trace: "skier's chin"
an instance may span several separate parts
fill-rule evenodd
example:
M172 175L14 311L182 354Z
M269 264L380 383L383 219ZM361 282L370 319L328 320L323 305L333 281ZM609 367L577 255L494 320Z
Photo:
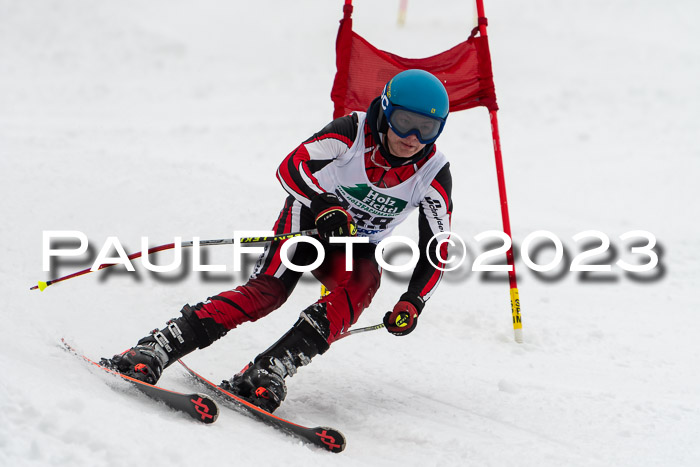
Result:
M404 145L405 153L404 158L410 158L417 154L421 148L419 146L402 143Z
M399 158L407 159L412 157L418 153L425 145L418 143L414 143L406 141L401 138L395 137L389 139L389 148L392 155Z

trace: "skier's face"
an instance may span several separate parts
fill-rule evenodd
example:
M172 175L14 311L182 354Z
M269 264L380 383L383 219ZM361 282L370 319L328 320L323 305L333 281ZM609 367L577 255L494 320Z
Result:
M426 145L420 142L417 137L413 134L410 135L405 138L402 138L395 133L390 127L387 133L387 142L388 148L392 155L401 158L409 158L411 157L423 149Z

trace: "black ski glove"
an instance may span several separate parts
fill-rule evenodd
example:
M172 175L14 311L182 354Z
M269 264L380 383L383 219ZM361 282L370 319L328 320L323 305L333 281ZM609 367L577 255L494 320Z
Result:
M310 207L314 216L319 235L322 239L326 240L330 237L343 236L355 236L357 229L355 224L350 214L342 207L337 196L331 193L323 193L314 197L311 201Z
M422 310L424 303L422 299L418 297L410 296L404 293L398 303L394 306L393 311L386 313L384 317L383 322L387 331L396 336L405 336L414 330L417 325L417 320Z

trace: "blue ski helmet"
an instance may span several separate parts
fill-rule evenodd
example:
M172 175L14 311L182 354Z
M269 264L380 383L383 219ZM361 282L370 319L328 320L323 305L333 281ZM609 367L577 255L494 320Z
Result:
M393 77L384 87L381 97L381 105L389 126L402 139L414 133L422 144L432 144L442 132L449 110L449 99L445 88L438 78L426 71L417 69L411 69L402 72Z

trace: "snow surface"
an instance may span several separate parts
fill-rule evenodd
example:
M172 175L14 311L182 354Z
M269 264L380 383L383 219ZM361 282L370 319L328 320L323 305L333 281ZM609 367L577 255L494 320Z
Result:
M216 425L202 426L86 369L58 347L61 336L94 357L112 355L175 315L185 302L194 303L245 280L246 272L233 273L230 248L207 249L210 264L226 264L230 272L205 275L184 273L168 280L148 273L99 272L40 291L28 291L30 285L89 266L85 261L42 273L42 231L77 230L87 233L94 255L109 236L117 236L129 251L139 251L141 235L153 245L172 242L174 237L228 238L234 230L268 229L285 198L273 174L282 156L330 120L335 38L342 1L246 2L167 0L103 2L84 0L0 1L0 164L2 176L0 285L3 298L0 344L0 465L112 466L131 465L255 465L700 466L699 318L693 290L699 284L697 219L700 101L700 60L697 1L486 2L513 232L517 245L531 232L545 228L563 240L570 261L582 248L571 237L592 228L608 234L616 250L598 261L635 260L618 235L641 228L657 235L662 262L650 275L628 275L619 269L585 276L562 269L539 276L517 261L525 343L513 342L507 284L499 274L487 277L464 268L447 276L409 337L395 338L381 330L347 338L289 380L289 396L278 413L304 424L337 426L348 438L347 450L339 455L325 453L225 409ZM455 180L453 229L478 250L474 235L501 227L488 117L484 108L452 114L439 144L451 160ZM380 48L417 58L443 51L465 38L475 21L471 1L410 1L405 28L396 26L398 2L355 1L355 30ZM288 304L259 323L248 324L185 360L214 380L226 379L280 336L319 292L310 278L301 283ZM375 324L402 292L406 276L385 276L383 286L357 326ZM191 389L182 371L173 367L160 380L166 388ZM414 219L398 232L415 237ZM538 261L545 264L553 251L544 247Z

